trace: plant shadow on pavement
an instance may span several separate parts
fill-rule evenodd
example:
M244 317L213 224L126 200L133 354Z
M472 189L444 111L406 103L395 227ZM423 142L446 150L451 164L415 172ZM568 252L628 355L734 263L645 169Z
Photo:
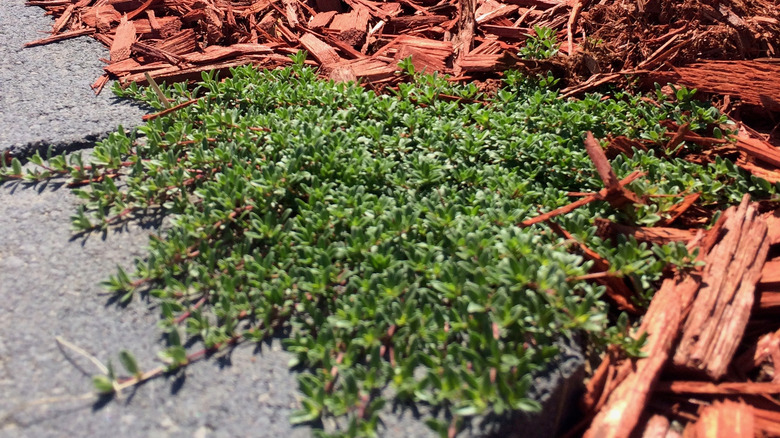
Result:
M539 402L528 396L535 379L561 352L555 341L582 332L595 351L612 342L627 353L639 351L641 341L630 337L631 324L604 300L604 286L589 280L593 265L578 248L587 247L609 262L608 274L632 289L637 307L647 304L669 265L689 266L693 257L682 244L649 245L631 238L601 239L592 220L598 217L633 226L651 226L671 217L670 209L692 192L701 193L699 202L712 210L736 201L748 190L774 193L724 160L701 165L664 157L665 119L689 124L692 131L718 133L725 120L716 110L691 100L689 91L656 104L626 92L587 95L580 101L558 99L554 77L529 78L508 71L505 88L484 97L475 86L454 84L440 76L415 74L406 63L411 82L400 84L394 95L377 95L354 85L320 81L300 53L292 66L272 72L240 67L223 81L208 73L194 91L179 83L155 92L132 85L119 93L162 111L167 104L191 103L150 121L136 131L113 133L96 147L86 167L79 157L49 161L46 172L23 174L18 161L0 174L7 179L45 179L57 173L89 185L73 190L85 202L73 218L74 227L86 233L103 232L156 208L164 234L150 238L148 256L137 260L133 273L120 269L104 283L119 305L141 298L158 306L165 347L159 355L166 365L144 372L127 351L119 357L127 376L110 373L92 378L98 392L112 396L161 375L172 375L197 360L232 351L237 344L279 339L292 357L288 366L297 371L302 405L290 420L316 427L321 435L372 436L383 423L388 398L399 411L423 416L433 432L446 436L480 418L501 423L514 413L540 410ZM524 220L569 204L573 193L596 193L604 186L581 143L587 130L600 138L619 136L645 139L650 148L616 156L611 164L620 179L639 169L647 174L626 187L647 202L615 208L606 202L595 201L545 224L521 225ZM570 236L561 238L554 230L565 229Z
M54 192L58 191L67 185L65 181L47 180L33 181L24 181L20 180L5 182L5 185L0 181L0 187L5 186L9 189L9 194L12 195L19 189L26 190L35 190L39 195L48 190Z
M95 234L99 234L99 238L104 241L108 239L109 233L116 234L131 232L130 226L132 226L144 231L161 230L165 224L166 212L161 208L155 208L142 212L136 213L132 219L125 220L118 224L115 224L110 227L98 231L92 230L73 231L69 241L81 240L81 246L85 245L88 239Z

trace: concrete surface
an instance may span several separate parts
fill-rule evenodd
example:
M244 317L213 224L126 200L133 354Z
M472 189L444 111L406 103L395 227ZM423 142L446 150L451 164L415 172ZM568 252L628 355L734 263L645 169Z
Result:
M96 405L90 399L78 398L92 390L90 375L98 371L85 357L58 348L55 337L60 336L103 361L116 358L122 348L134 353L143 369L156 367L155 353L160 349L157 311L151 303L135 301L126 310L109 305L98 283L114 272L118 264L130 269L134 258L143 256L150 229L131 224L127 229L73 240L69 221L79 201L68 189L56 183L29 185L8 183L0 186L0 437L180 437L303 437L312 435L307 427L291 427L287 418L298 405L295 379L286 366L289 358L276 341L257 349L253 346L239 347L226 356L192 364L182 375L152 380L122 400ZM86 37L22 51L23 43L40 37L52 22L37 8L23 7L24 0L5 0L0 8L0 151L8 149L20 157L53 145L58 152L86 149L120 125L137 126L144 110L131 103L115 100L108 89L96 99L88 86L101 73L99 57L107 56L102 46ZM546 405L542 414L508 421L499 435L548 437L559 420L559 409L582 381L582 357L576 348L568 351L550 372L536 379L535 395ZM386 428L379 435L390 437L425 437L433 434L408 412L382 415ZM476 428L466 435L479 435L487 430Z

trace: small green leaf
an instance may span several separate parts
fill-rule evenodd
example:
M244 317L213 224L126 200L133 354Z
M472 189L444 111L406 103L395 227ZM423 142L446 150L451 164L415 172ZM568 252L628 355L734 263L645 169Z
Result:
M479 413L479 409L475 406L469 404L453 409L453 414L466 417L475 415Z
M541 405L537 402L533 400L526 398L522 398L518 400L513 404L514 409L516 409L527 412L537 412L541 411Z
M42 166L43 164L43 160L39 152L36 152L33 156L29 158L31 162L39 166Z
M158 353L158 357L164 362L168 365L168 370L175 370L183 366L187 365L189 361L188 359L186 350L180 346L173 346L163 351Z
M180 333L176 327L173 327L168 333L168 345L176 347L176 346L180 346L182 345Z
M93 376L93 386L98 394L104 395L113 394L115 390L113 382L109 377L102 375Z
M467 312L470 313L478 313L485 312L486 308L482 305L478 303L474 302L470 302L467 306Z
M317 410L313 409L305 410L307 409L303 409L295 412L290 416L290 424L299 424L314 421L320 418L320 414Z
M117 377L116 376L112 361L110 360L109 359L106 365L108 378L113 380Z
M18 158L14 158L13 157L11 165L12 164L13 175L22 175L22 167L21 163Z
M129 352L123 349L119 354L120 361L129 374L137 377L141 375L136 361L133 355Z

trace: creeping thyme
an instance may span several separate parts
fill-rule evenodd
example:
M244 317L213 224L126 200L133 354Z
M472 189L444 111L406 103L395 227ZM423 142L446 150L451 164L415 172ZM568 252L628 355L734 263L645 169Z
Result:
M555 30L548 27L538 26L533 27L534 34L527 39L524 46L520 50L518 54L523 58L530 59L543 60L553 58L559 51L559 47Z
M321 81L299 59L293 66L270 72L241 66L223 81L208 74L194 91L179 84L160 90L171 106L197 99L130 132L119 130L97 146L88 164L78 155L31 159L40 167L25 171L17 159L0 173L7 180L68 176L84 203L72 220L78 232L111 227L155 211L170 218L163 235L150 239L148 256L137 261L134 273L120 270L105 283L124 302L143 290L159 303L169 346L161 355L170 371L190 362L187 346L198 340L209 351L244 340L260 341L285 328L293 365L305 368L299 377L302 405L291 421L308 422L327 416L344 418L339 433L351 436L376 434L385 394L442 408L448 419L539 408L526 394L532 378L556 355L554 340L580 330L624 344L626 352L637 355L642 344L626 337L630 325L624 316L611 329L602 287L581 279L592 267L544 223L523 229L519 222L573 201L568 192L595 192L603 187L582 145L584 132L654 139L661 120L689 121L694 129L709 129L723 121L718 113L684 98L657 107L629 94L590 95L579 101L559 99L550 77L532 81L510 71L504 88L491 97L481 95L474 86L450 84L444 77L416 75L416 82L400 85L396 95L376 95L356 85ZM774 192L774 187L744 175L726 160L705 166L659 157L651 149L612 161L619 178L639 168L648 174L629 187L639 194L669 195L648 198L650 204L618 211L597 201L555 220L573 236L609 261L612 275L624 278L647 300L668 263L688 264L691 255L680 245L656 246L625 239L610 243L596 236L592 218L601 217L629 224L652 224L669 216L666 210L689 193L702 192L701 202L714 208L738 201L744 191ZM119 92L163 110L158 92L133 86ZM131 376L146 376L127 352L121 359ZM117 390L113 375L95 380L102 392ZM448 426L434 419L430 425L446 432ZM443 94L464 98L461 102L437 98Z

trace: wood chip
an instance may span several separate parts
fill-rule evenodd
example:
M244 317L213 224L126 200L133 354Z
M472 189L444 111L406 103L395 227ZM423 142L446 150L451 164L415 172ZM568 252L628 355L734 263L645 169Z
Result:
M335 15L328 29L337 33L337 38L354 47L361 45L365 40L368 30L370 15L369 10L365 7L360 7L348 13Z
M627 363L622 366L628 369L628 376L620 382L616 389L609 394L607 403L598 413L584 435L585 438L628 438L636 426L663 367L670 356L673 344L677 337L679 328L682 323L684 309L688 306L699 286L699 280L688 275L665 280L652 300L641 325L640 333L648 333L647 343L642 350L647 356L631 363Z
M723 227L725 235L721 241L713 247L702 275L704 285L698 294L684 325L682 337L674 357L674 365L701 372L716 380L725 375L729 364L742 338L753 304L755 287L760 277L769 246L765 238L767 231L766 222L758 215L754 204L749 203L749 196L745 195L739 207L730 207L730 214Z
M703 408L698 421L689 425L690 431L687 428L684 436L694 438L720 438L751 437L755 436L753 412L752 408L744 402L736 402L728 400L714 402L712 405Z
M715 383L703 381L673 381L671 382L661 382L656 386L655 391L662 393L685 394L720 395L755 395L766 394L771 395L780 394L780 384L775 383L757 382L739 382Z
M780 167L780 149L761 139L753 137L743 130L740 130L737 139L736 148L751 157L772 165L776 167Z
M670 217L663 219L656 224L659 226L665 226L670 225L673 223L691 207L700 197L700 193L694 193L684 197L680 203L676 204L666 212Z
M706 61L694 63L685 67L677 68L671 72L656 72L648 74L648 79L660 83L676 83L705 92L731 95L739 98L746 103L764 107L776 111L780 111L780 81L776 81L780 74L780 64L771 62L753 61Z
M226 59L239 57L245 55L252 55L269 54L273 53L273 49L267 45L261 44L256 44L246 43L244 44L236 44L229 46L211 46L207 48L201 53L193 53L182 56L181 58L186 61L195 64L201 64L212 63Z
M301 43L322 65L336 64L344 60L337 53L333 47L309 33L307 33L300 38Z
M655 414L646 422L641 438L666 438L671 426L669 419L663 415Z
M598 200L605 199L608 195L607 189L604 189L597 193L589 195L582 199L530 219L528 219L520 223L520 226L526 227L538 223L544 222L554 217L571 212L572 211L591 202ZM622 186L624 186L644 175L644 173L637 171L635 171L618 183Z
M333 11L321 12L313 16L307 26L312 29L317 29L325 27L330 23L333 18L337 13L334 9Z
M614 207L619 207L628 203L641 204L645 203L631 191L625 189L620 183L609 162L603 149L597 140L593 137L592 133L588 130L584 143L587 152L605 186L607 193L606 200Z
M121 61L130 57L131 46L135 43L136 35L135 25L132 21L128 21L127 15L121 19L119 26L117 27L114 39L110 49L110 58L112 62L116 62Z
M765 285L771 283L780 284L780 259L774 259L768 261L764 264L762 269L761 274L760 282Z
M655 243L661 245L673 242L681 242L686 243L691 241L696 237L698 230L688 229L689 230L664 227L646 227L630 226L618 224L605 219L597 218L593 221L598 230L598 234L604 238L608 238L615 237L620 234L633 237L641 242Z
M593 279L598 283L604 285L607 289L606 293L609 299L616 304L617 308L622 311L626 311L632 314L639 314L639 309L632 303L635 297L635 293L627 287L622 278L609 274L610 270L610 263L603 257L589 248L557 224L551 222L547 224L554 231L569 241L574 243L580 252L584 255L585 259L593 263L591 272L601 274L608 273L605 275L599 275Z
M65 32L55 35L30 42L24 44L25 47L31 47L48 44L54 42L60 41L68 39L92 34L95 31L92 29L81 29L77 30Z
M71 5L67 7L61 16L54 22L51 34L55 35L61 31L65 26L72 16L75 9L75 5Z

